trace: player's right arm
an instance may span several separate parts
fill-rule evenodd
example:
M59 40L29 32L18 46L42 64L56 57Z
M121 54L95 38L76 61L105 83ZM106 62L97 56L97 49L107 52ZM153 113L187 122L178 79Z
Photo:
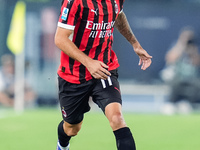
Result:
M69 39L69 36L72 34L73 30L65 29L66 28L57 27L56 33L55 36L55 42L56 46L66 54L73 59L78 61L84 65L88 70L94 78L99 79L106 79L111 75L109 71L107 71L108 66L102 62L97 60L94 60L78 49L74 43Z

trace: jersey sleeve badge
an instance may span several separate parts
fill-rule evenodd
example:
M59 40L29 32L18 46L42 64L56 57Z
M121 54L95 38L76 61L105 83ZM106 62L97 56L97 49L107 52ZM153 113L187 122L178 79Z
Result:
M117 14L119 11L118 5L117 5L116 1L114 1L115 3L115 13Z
M64 8L62 14L61 19L66 21L67 19L68 14L69 10L68 8Z

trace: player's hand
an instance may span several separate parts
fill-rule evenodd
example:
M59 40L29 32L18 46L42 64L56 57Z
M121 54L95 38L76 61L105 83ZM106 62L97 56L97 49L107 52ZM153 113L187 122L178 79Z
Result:
M134 49L135 53L139 56L139 64L137 65L140 65L142 70L146 70L151 64L152 62L151 58L152 60L152 56L151 56L141 47L139 48Z
M107 70L109 67L107 65L100 61L96 60L91 60L87 62L87 66L86 67L92 76L96 79L103 79L105 80L109 77L107 76L111 76L111 73Z

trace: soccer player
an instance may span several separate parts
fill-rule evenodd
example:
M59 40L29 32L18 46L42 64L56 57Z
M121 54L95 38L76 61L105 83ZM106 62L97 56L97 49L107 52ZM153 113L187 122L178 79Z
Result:
M124 0L63 0L57 29L55 37L55 43L61 51L61 63L58 70L59 94L59 98L63 119L58 126L58 139L57 150L68 150L71 137L76 136L81 128L82 122L84 117L84 113L88 112L91 108L88 104L89 96L100 107L109 121L111 127L116 138L117 146L117 150L135 150L135 143L131 132L124 121L121 108L122 100L119 86L117 69L119 66L118 60L116 55L112 49L113 39L113 33L114 27L118 29L121 34L126 38L133 47L134 51L139 57L139 64L142 70L146 69L150 66L152 57L143 49L132 32L125 15L123 11L123 6Z

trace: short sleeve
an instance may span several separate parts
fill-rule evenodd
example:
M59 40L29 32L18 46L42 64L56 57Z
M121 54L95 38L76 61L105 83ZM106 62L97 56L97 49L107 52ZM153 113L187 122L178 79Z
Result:
M80 14L80 5L79 1L81 0L64 0L62 4L59 18L58 26L66 29L73 30L74 30L76 24Z
M120 13L123 12L123 5L125 0L119 0L120 2Z
M115 10L117 7L117 9L119 13L123 12L123 5L125 0L115 0Z

